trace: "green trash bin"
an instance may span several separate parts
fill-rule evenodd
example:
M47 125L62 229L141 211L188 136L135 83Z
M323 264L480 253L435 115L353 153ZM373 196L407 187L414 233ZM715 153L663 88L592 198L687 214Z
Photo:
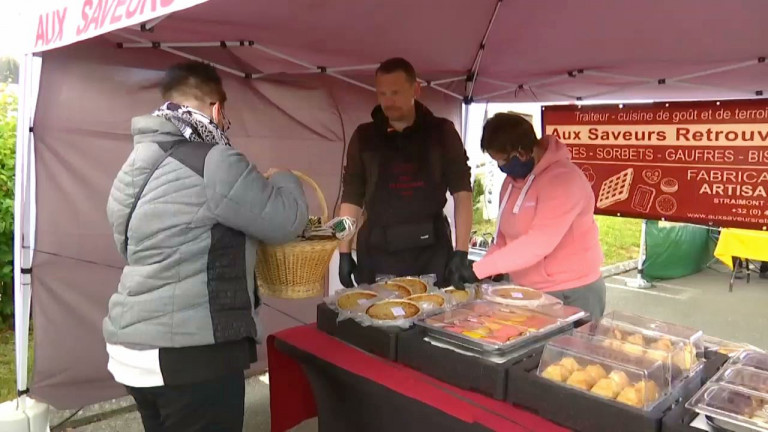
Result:
M713 258L715 242L712 228L696 225L654 221L647 221L646 230L646 257L643 268L643 274L645 279L650 281L680 278L697 273L704 269Z

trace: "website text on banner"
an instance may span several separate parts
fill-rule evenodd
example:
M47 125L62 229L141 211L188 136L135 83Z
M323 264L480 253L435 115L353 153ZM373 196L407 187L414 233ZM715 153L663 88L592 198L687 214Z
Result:
M543 108L542 120L545 133L557 136L568 145L573 160L582 170L592 185L596 197L596 213L601 214L685 222L706 225L766 230L768 226L768 99L713 102L683 102L634 105L548 106Z
M37 52L59 47L107 33L114 30L146 22L154 18L206 2L208 0L64 0L57 2L41 2L45 7L35 9L35 6L30 6L30 11L25 14L26 19L24 44L25 52Z

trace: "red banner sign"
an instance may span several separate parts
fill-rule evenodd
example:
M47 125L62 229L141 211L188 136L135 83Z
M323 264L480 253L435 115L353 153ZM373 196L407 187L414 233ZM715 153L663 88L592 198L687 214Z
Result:
M628 105L550 106L543 108L542 120L546 134L555 135L568 145L573 160L582 170L592 185L596 198L596 213L601 214L685 222L724 227L737 227L764 230L768 227L768 99L713 102L687 102Z

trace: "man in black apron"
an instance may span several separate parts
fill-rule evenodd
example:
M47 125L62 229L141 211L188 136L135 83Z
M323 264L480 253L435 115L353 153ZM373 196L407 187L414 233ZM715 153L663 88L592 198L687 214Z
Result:
M340 215L359 219L364 208L365 220L357 235L357 263L351 256L351 241L340 245L340 282L346 287L375 282L378 277L436 275L438 287L453 285L461 289L472 273L467 258L467 252L472 221L472 195L468 159L461 140L452 122L435 116L428 108L416 100L420 87L413 68L405 59L390 59L381 64L376 73L376 84L379 104L372 112L373 121L359 126L350 140L344 174ZM443 212L448 191L454 196L456 231L456 245L454 249L449 223Z

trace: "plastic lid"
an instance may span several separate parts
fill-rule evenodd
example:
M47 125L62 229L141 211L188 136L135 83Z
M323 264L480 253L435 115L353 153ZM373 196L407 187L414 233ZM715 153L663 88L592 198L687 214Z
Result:
M609 313L599 320L577 329L577 333L617 340L640 346L650 350L667 352L672 354L671 365L680 369L687 373L697 368L702 363L698 361L699 353L703 354L704 347L702 340L703 335L701 331L640 316L618 311Z
M711 381L726 384L761 393L768 399L768 372L743 366L735 366L724 369Z
M695 345L698 352L703 350L703 331L671 323L665 322L637 315L619 311L614 311L604 316L599 322L640 332L649 336L665 336L669 338L687 341Z
M462 305L456 308L425 319L424 323L430 326L439 328L444 331L463 336L484 343L494 345L505 344L529 333L544 332L561 325L557 319L529 310L483 301L478 301Z
M588 314L585 311L577 307L573 306L565 305L561 303L551 303L549 304L541 304L531 308L535 311L552 317L565 322L574 322Z
M743 351L738 354L731 360L731 364L744 366L768 372L768 354L761 352L753 351Z
M714 384L710 383L699 391L685 406L700 413L738 425L760 431L768 431L768 398L747 390L735 388L725 384Z
M593 395L615 400L642 409L651 409L669 389L663 365L661 361L643 357L636 357L604 345L597 340L566 335L553 338L545 347L538 370L539 375L552 381L580 389Z
M705 334L702 338L702 342L707 350L716 351L732 357L734 356L743 350L749 350L762 351L749 344L745 343L740 343L729 341Z

